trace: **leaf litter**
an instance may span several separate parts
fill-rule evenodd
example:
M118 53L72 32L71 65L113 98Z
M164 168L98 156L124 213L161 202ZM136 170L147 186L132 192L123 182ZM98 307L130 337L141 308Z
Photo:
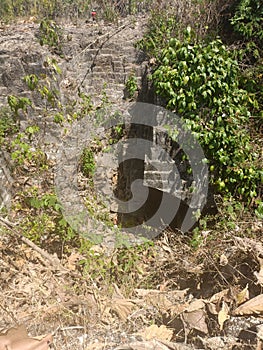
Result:
M260 243L238 239L239 247L228 252L227 265L208 257L209 251L199 251L199 258L203 253L203 272L194 273L193 264L200 265L194 252L189 252L187 244L177 237L170 250L162 249L162 236L156 243L156 266L149 268L147 280L151 282L151 289L139 284L127 294L125 286L114 282L109 285L98 284L79 270L77 262L80 258L76 252L64 257L65 272L49 268L44 264L38 252L22 243L19 238L8 233L3 235L0 254L1 270L1 310L0 327L8 330L0 334L0 348L14 350L45 350L49 348L52 341L58 349L145 349L207 349L220 348L231 349L261 346L263 321L261 320L263 299L255 272L261 269L261 263L257 256L253 244L257 245L257 250L261 250ZM244 339L239 335L251 328L255 329L253 338ZM179 243L189 254L178 255ZM252 262L254 267L246 270L243 267ZM235 272L229 276L229 266ZM36 335L49 334L39 339ZM30 337L25 329L30 330ZM184 263L179 263L182 258Z

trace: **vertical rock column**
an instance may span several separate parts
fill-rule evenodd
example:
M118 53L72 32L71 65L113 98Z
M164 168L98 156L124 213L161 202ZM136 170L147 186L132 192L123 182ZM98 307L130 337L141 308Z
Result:
M153 131L152 127L138 124L131 124L127 134L127 143L123 145L122 150L119 155L118 182L117 187L118 189L116 194L119 199L123 201L130 201L128 208L128 213L122 213L121 210L118 216L118 221L124 227L140 224L144 221L144 209L142 204L145 202L145 193L142 191L141 186L133 186L136 180L141 180L141 185L143 184L144 172L144 160L146 155L149 155L150 150L150 146L141 147L140 144L141 140L145 140L152 141L153 135Z
M2 152L0 152L0 210L2 211L4 208L7 209L10 207L11 203L11 192L13 180L10 173L7 162Z

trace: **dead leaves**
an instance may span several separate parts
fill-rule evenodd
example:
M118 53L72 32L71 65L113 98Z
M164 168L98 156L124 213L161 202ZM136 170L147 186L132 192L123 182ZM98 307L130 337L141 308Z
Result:
M118 287L114 283L114 287L115 291L112 297L110 298L105 298L105 299L101 301L101 303L103 318L104 322L109 323L113 322L114 320L114 316L117 316L121 321L125 322L129 316L135 308L136 304L136 300L134 300L126 299L122 294Z
M241 305L236 309L232 312L232 315L237 316L250 315L257 314L255 315L262 314L263 314L263 294L261 294L253 298Z
M196 310L189 313L187 312L186 311L183 315L184 322L185 322L187 326L187 330L185 326L185 331L186 329L188 334L192 328L193 329L194 329L201 332L201 333L208 334L208 329L206 321L206 314L205 310L201 309L200 310Z
M230 318L229 313L229 308L225 301L222 302L222 307L218 314L218 321L220 328L221 332L223 329L223 328L225 321L229 319Z
M159 327L156 325L152 325L148 327L147 327L142 331L138 333L142 338L142 339L147 341L150 340L156 339L157 340L165 341L169 341L172 339L173 335L173 330L168 328L164 325L162 325Z
M208 334L208 329L206 321L206 317L207 315L205 309L205 305L204 301L200 299L195 299L197 300L193 300L182 315L182 316L184 323L186 333L189 333L191 329L194 329L201 332L201 333Z
M4 333L0 333L0 350L48 350L49 346L52 342L52 335L48 335L43 337L37 338L29 337L26 330L24 325L20 325L19 327L10 329Z
M115 298L117 297L113 298L109 305L109 311L110 311L117 314L117 315L122 321L126 321L129 315L131 314L132 310L134 310L135 306L134 302L131 300L130 300L123 298Z
M193 349L192 347L185 344L177 343L166 343L155 340L150 340L152 341L145 341L141 342L141 341L129 343L124 345L118 346L115 350L166 350L189 350Z

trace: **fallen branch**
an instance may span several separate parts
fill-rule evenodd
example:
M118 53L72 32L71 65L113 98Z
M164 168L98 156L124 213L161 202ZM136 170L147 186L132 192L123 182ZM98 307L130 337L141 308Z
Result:
M44 250L39 247L34 243L30 240L22 235L17 228L15 224L12 223L8 220L1 217L0 218L0 222L18 238L24 243L40 254L44 259L43 261L46 266L50 267L50 265L57 270L59 270L62 272L69 272L66 268L61 265L59 259L55 256L53 256L48 253Z

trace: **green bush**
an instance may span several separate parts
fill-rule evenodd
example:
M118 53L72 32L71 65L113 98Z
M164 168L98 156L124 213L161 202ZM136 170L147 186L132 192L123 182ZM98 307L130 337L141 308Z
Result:
M136 77L133 72L132 74L130 74L127 80L125 85L128 96L128 98L132 98L131 99L135 97L135 94L138 90L138 85Z
M151 16L147 25L148 29L146 33L142 39L137 42L136 46L140 49L144 50L149 56L158 57L160 50L164 48L168 43L171 38L178 32L178 23L175 17L171 15L165 11L153 11Z
M206 43L195 43L192 30L187 27L183 40L172 38L167 47L161 51L160 62L152 77L156 92L165 99L167 107L182 116L185 122L198 138L200 143L203 148L208 159L213 183L221 193L228 193L248 201L259 196L259 188L263 175L259 160L260 154L251 141L248 128L250 115L249 106L255 102L246 90L239 88L239 70L237 62L232 58L232 54L226 48L219 39Z
M261 1L255 0L241 0L237 7L235 14L231 20L231 24L233 25L235 31L242 35L245 39L252 39L255 41L263 43L263 5Z
M6 136L13 134L18 131L18 127L15 119L14 116L11 111L10 108L6 107L1 107L0 112L0 144L1 144Z
M84 148L83 152L82 150L81 161L80 159L81 165L81 170L84 176L85 176L88 178L92 177L95 171L95 166L96 166L95 162L94 155L93 151L89 148Z
M262 63L263 53L263 3L257 0L239 0L239 2L235 9L234 15L231 19L231 23L235 32L241 36L242 40L242 48L239 49L238 54L238 59L242 68L241 83L244 88L256 97L257 103L254 107L253 114L261 116L257 119L257 123L262 125L263 111L263 67Z
M42 46L44 45L48 45L52 50L61 55L63 55L62 54L63 32L59 25L53 20L48 19L44 19L40 22L39 31L39 41Z

